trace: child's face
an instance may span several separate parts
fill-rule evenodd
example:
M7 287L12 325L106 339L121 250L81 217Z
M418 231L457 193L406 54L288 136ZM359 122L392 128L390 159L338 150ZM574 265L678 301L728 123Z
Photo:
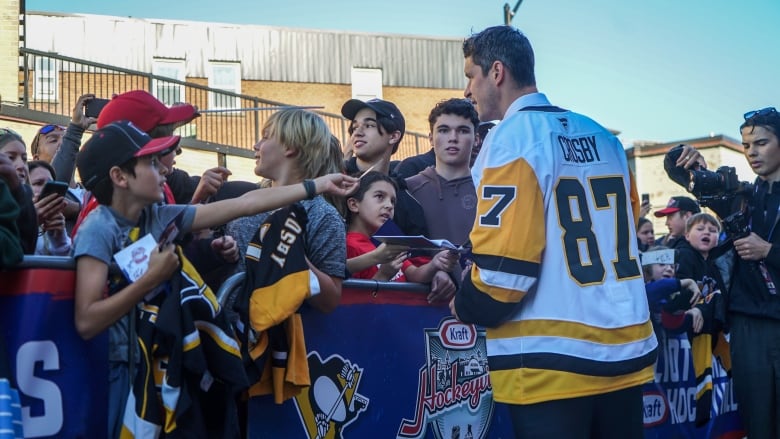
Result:
M353 198L349 207L352 212L357 214L355 219L362 223L365 228L372 233L379 229L387 220L392 218L394 213L394 207L396 200L396 193L394 188L389 182L383 181L375 181L365 193L362 200L359 201Z
M699 222L692 225L691 229L685 235L686 239L694 249L706 255L709 251L717 245L718 241L718 228L714 225L708 222Z
M163 185L166 180L161 171L162 165L159 161L158 156L147 156L139 158L134 170L135 176L128 174L129 186L130 191L137 197L147 202L158 202L163 201L164 197L163 192Z
M671 264L651 264L651 280L656 281L665 278L673 278L675 274L674 266Z

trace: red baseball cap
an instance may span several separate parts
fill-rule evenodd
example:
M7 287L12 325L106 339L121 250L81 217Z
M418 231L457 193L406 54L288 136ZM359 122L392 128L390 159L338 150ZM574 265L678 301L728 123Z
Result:
M92 190L107 178L112 167L121 165L134 157L140 157L158 154L177 145L180 140L180 136L171 136L153 139L130 121L119 121L98 129L82 147L77 156L76 163L83 184L88 190Z
M666 208L659 210L653 214L657 217L661 217L680 211L685 211L694 213L699 213L700 209L697 201L687 197L681 196L676 196L671 198L667 204Z
M143 90L134 90L116 96L101 110L97 122L97 128L99 129L111 123L122 120L128 120L145 132L149 132L157 126L186 121L200 116L195 106L188 104L175 105L169 108L151 94Z

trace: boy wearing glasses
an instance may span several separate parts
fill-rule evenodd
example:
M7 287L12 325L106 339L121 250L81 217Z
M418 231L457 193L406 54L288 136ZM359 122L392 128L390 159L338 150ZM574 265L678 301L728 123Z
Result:
M39 160L51 163L62 142L65 132L65 128L59 125L49 124L40 128L30 144L30 147L34 160Z

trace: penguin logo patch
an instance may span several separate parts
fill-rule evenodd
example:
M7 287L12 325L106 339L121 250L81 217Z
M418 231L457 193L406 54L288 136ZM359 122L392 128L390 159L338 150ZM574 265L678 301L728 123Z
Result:
M361 413L365 411L369 403L369 399L357 392L363 372L361 367L338 355L332 355L323 362L318 352L314 351L308 355L308 362L311 379L311 386L303 390L294 400L299 417L306 431L308 439L343 439L343 432L346 427L357 419Z

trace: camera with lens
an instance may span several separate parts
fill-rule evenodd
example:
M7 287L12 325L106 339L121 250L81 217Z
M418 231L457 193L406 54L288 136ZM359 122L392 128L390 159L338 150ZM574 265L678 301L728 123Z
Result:
M739 180L736 174L736 169L732 167L722 166L714 172L698 168L689 171L689 181L687 190L698 199L721 196L727 194L736 193L743 189Z
M732 239L738 239L750 234L749 218L754 186L748 182L740 181L733 167L722 166L713 172L699 167L688 169L675 165L683 150L683 145L678 145L668 152L664 160L664 166L668 176L675 182L682 186L696 198L701 206L710 208L720 217L727 236Z

